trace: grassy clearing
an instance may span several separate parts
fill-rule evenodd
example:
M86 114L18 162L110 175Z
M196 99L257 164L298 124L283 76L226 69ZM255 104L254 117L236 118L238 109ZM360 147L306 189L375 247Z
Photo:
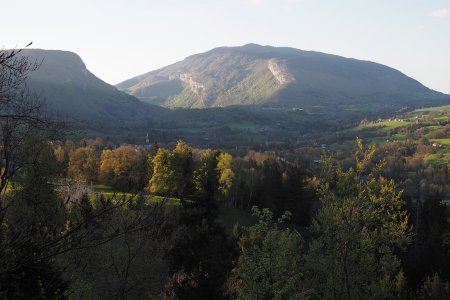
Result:
M384 122L375 123L364 125L359 125L355 127L347 129L343 132L349 132L358 131L369 128L379 128L383 131L387 131L398 128L408 126L412 124L410 121L402 121L404 122L398 121L382 121Z
M249 226L255 224L256 220L251 214L246 211L225 204L221 204L219 210L220 208L219 217L219 221L225 228L227 233L231 235L234 225L237 223L244 226ZM118 200L124 197L128 200L132 197L134 202L138 199L138 195L130 193L118 193L113 191L110 186L104 185L93 185L94 193L102 194L106 197L113 197ZM181 201L176 198L167 198L159 196L151 195L144 195L145 201L147 204L153 203L159 203L164 201L167 206L177 207L181 206Z
M435 112L446 111L450 111L450 105L444 105L446 106L431 107L427 108L423 108L414 110L414 113L427 112Z
M137 200L139 196L137 194L129 193L116 192L111 189L111 187L104 185L94 185L93 187L94 193L98 194L102 194L106 197L111 197L118 200L122 199L131 200L129 199ZM151 203L158 203L166 200L166 204L170 206L180 206L181 202L178 198L169 198L153 195L147 195L143 195L146 203L150 204Z
M404 122L398 121L385 121L383 122L366 125L366 127L372 128L375 127L382 127L383 130L391 130L396 128L403 127L410 125L412 123L409 121L402 121Z
M440 116L438 117L434 117L433 120L436 121L448 121L450 118L447 116Z
M219 208L219 222L224 226L227 233L231 236L233 229L235 224L238 223L243 226L250 226L256 223L256 219L249 213L246 211L230 206L226 204L222 204ZM137 200L137 195L129 193L117 193L112 191L111 187L104 185L94 185L93 188L95 193L102 194L106 197L115 197L116 200L123 199L122 197L126 197L127 200L134 197L134 200ZM181 201L176 198L167 198L159 196L151 195L144 195L146 203L158 203L166 200L166 205L171 206L181 206Z
M168 198L159 196L151 195L143 195L146 204L157 203L165 201L166 205L171 206L181 206L181 202L179 199L173 198ZM111 192L95 192L98 194L102 194L106 197L108 198L112 198L116 200L121 200L125 198L127 200L133 200L133 202L138 200L139 196L138 194L127 193Z
M444 138L440 139L430 139L430 141L434 143L438 143L444 145L450 145L450 138Z
M388 138L391 140L406 140L406 135L404 134L395 134L393 135L392 135Z
M406 135L404 134L393 134L395 135L385 136L377 136L365 138L367 139L367 141L374 143L383 143L387 141L400 140L406 140Z
M448 164L448 162L442 154L429 154L424 157L424 159L428 161L433 165L437 165Z

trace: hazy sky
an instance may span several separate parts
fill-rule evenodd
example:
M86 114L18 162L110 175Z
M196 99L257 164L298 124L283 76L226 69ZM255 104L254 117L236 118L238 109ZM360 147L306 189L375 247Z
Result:
M189 55L206 51L217 46L233 46L254 43L277 46L288 46L306 50L313 50L382 63L398 69L435 90L450 93L450 0L134 0L45 0L11 1L3 0L1 6L0 48L22 47L32 40L35 48L70 50L80 55L90 70L99 77L112 84L183 59Z

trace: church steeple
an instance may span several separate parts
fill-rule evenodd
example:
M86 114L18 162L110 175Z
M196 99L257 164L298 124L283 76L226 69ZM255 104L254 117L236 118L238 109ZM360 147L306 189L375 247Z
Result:
M149 136L148 132L147 131L146 140L146 145L150 145Z

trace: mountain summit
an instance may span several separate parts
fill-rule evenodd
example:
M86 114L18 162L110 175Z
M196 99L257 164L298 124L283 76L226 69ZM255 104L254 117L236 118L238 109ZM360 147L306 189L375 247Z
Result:
M39 93L46 99L48 109L52 112L70 119L82 121L93 121L99 123L113 123L118 125L128 123L133 123L145 120L165 109L150 104L144 103L108 84L97 77L88 70L80 57L72 52L56 50L27 49L21 52L21 55L28 57L29 61L43 62L37 71L30 72L28 84L30 89Z
M392 68L372 62L353 59L312 51L305 51L292 48L264 46L250 44L240 47L220 47L207 52L190 56L184 60L152 72L141 75L118 84L118 88L146 102L167 107L199 108L218 107L236 105L256 105L263 104L272 106L303 107L322 105L349 105L374 104L402 106L414 106L434 104L431 100L449 99L447 96L429 89L417 81Z

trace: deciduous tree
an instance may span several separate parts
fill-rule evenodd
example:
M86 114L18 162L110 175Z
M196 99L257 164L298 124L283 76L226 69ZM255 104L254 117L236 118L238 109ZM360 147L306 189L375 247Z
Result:
M252 213L258 220L257 224L243 228L242 233L237 233L239 252L239 257L231 273L229 284L230 291L239 299L306 299L308 294L304 287L303 281L304 263L304 254L302 238L299 233L284 227L283 222L291 216L287 213L274 223L272 211L266 209L260 210L253 206Z
M100 158L94 149L90 147L81 147L77 148L69 153L68 172L69 176L76 179L85 181L89 183L97 180L98 176L98 171Z
M127 192L139 192L145 187L147 180L147 164L146 166L147 159L143 149L136 149L132 146L122 146L112 150L103 150L100 160L99 173L99 178L104 182L112 186L116 190Z
M397 282L402 272L398 254L405 249L411 238L407 212L403 208L402 195L393 181L386 180L378 175L382 167L382 163L370 166L375 147L364 149L361 141L358 141L358 155L356 161L356 170L352 169L345 171L340 167L333 167L330 160L324 169L323 180L319 191L322 207L313 221L312 232L315 237L310 243L308 255L308 272L306 278L318 297L337 299L378 299L395 298L402 292L398 289L403 286Z

